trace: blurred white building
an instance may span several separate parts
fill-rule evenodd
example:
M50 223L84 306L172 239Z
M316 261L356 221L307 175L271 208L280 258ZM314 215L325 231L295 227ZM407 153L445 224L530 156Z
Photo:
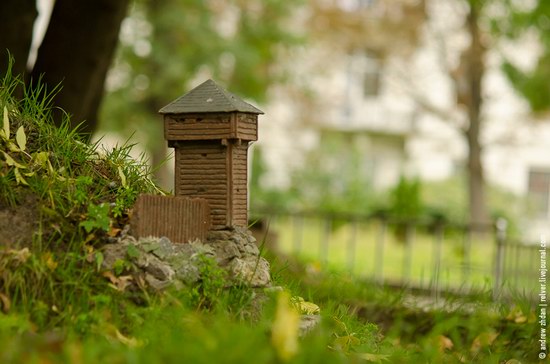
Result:
M292 170L303 167L305 152L322 147L323 140L331 131L355 135L364 147L365 168L370 168L374 186L381 189L394 185L401 175L416 176L426 181L442 180L452 177L464 169L468 146L459 128L467 121L465 111L458 107L449 68L457 67L461 50L468 44L468 37L462 28L463 17L452 1L426 1L427 20L422 26L419 45L406 58L401 54L385 54L382 59L365 44L365 48L354 51L343 51L336 45L332 49L327 42L314 43L297 51L293 60L296 82L310 89L315 96L315 102L304 107L303 100L297 101L295 95L282 88L274 92L273 102L263 107L266 114L260 120L260 142L270 172L262 183L283 187L288 185ZM489 50L486 57L487 70L484 80L484 125L481 138L484 148L482 157L487 182L519 195L529 197L533 203L531 212L524 220L525 240L538 241L541 234L550 234L550 120L535 120L530 114L528 105L513 89L500 69L501 57L497 51ZM521 44L514 44L512 49L522 67L532 67L537 54L537 43L527 37ZM341 2L351 11L386 2L350 0ZM500 50L506 50L508 46L502 43Z

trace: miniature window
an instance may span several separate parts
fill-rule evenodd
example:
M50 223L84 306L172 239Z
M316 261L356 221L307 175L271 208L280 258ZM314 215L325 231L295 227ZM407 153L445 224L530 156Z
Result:
M550 218L550 169L544 170L538 170L534 169L529 172L529 178L528 191L529 199L532 205L533 212L537 218Z

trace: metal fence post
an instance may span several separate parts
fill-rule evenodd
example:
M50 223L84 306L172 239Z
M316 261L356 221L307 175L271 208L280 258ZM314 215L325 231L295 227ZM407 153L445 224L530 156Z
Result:
M348 263L347 261L349 271L353 274L354 273L355 265L356 247L357 233L357 229L358 221L354 218L351 223L351 229L350 236L348 242Z
M444 228L443 224L439 223L435 225L435 235L433 245L433 265L432 280L431 278L432 285L431 289L432 291L432 295L437 302L438 297L439 299L440 290L439 286L441 266L442 254L442 246L444 238Z
M415 238L416 228L415 223L406 223L406 229L405 244L403 258L402 281L407 287L411 281L411 275L413 244Z
M507 227L508 223L506 219L502 218L498 218L496 222L496 249L494 267L494 276L493 299L496 300L500 296L500 292L502 288L503 282L503 273L504 251L504 243L505 245Z
M327 264L328 262L329 247L330 237L332 229L332 219L329 217L325 217L323 225L323 232L321 233L320 248L319 250L320 260L323 264Z
M384 271L384 247L386 238L387 222L383 217L380 221L380 226L379 235L377 240L375 256L375 274L376 280L379 284L383 284L384 280L383 269Z
M301 253L303 234L303 217L298 215L292 216L294 215L290 215L288 216L292 219L293 231L294 229L293 238L294 252L299 255Z

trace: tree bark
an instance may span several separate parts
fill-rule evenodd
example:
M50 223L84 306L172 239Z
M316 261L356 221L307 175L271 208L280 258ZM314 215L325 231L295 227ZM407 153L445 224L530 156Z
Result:
M22 75L26 70L26 66L32 39L34 22L37 16L36 0L0 0L0 77L3 77L8 67L9 59L7 50L15 60L12 70L13 75Z
M478 2L470 1L470 12L467 18L467 28L471 38L471 42L469 47L466 51L466 55L465 59L467 63L465 76L468 84L469 96L466 103L468 111L469 124L465 132L469 150L468 157L468 174L469 208L470 221L474 226L489 223L489 216L487 212L485 193L485 186L483 168L481 159L482 155L482 148L480 142L480 133L482 125L481 109L483 104L482 87L482 82L485 70L484 61L485 50L481 42L479 23L479 7Z
M42 74L43 81L50 90L62 82L63 89L55 96L54 104L72 115L71 122L72 128L83 122L79 129L81 133L91 134L95 129L97 124L97 112L103 96L105 78L116 48L120 25L126 14L129 0L56 0L49 26L43 42L38 51L37 60L32 73L32 79L37 80ZM62 112L57 112L54 116L56 123L60 124L63 117Z

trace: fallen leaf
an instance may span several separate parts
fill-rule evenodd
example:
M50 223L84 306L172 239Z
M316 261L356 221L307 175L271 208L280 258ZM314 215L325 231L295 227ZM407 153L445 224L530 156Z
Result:
M27 182L21 174L18 167L14 169L14 173L16 180L17 184L29 185L28 184Z
M118 169L118 173L121 180L121 183L123 187L127 187L127 184L126 177L123 172L122 168L119 165Z
M125 336L117 329L115 332L116 338L122 343L130 347L134 348L138 347L142 345L142 343L135 338L130 338Z
M358 357L367 361L376 363L380 363L384 361L389 361L389 359L390 355L382 354L361 353L360 353L357 354Z
M9 249L8 252L12 256L14 260L18 261L20 263L24 263L30 258L31 254L28 248L24 248L20 250Z
M477 353L482 349L491 345L492 345L495 340L499 335L500 334L495 331L490 331L492 332L485 332L480 334L474 339L470 350L471 350L472 353Z
M107 234L107 235L111 237L116 237L122 230L123 229L113 227L112 226Z
M25 132L23 126L20 126L17 131L16 134L16 139L17 145L18 145L20 150L23 151L26 149L26 143L27 141Z
M48 252L44 254L43 258L46 262L46 266L52 271L56 269L58 265L58 263L54 260L53 255L49 252Z
M9 120L8 111L6 106L4 106L3 113L3 131L6 138L7 139L9 139L10 135L10 125Z
M0 294L0 300L2 311L7 314L10 309L11 305L11 302L9 298L5 294L1 293Z
M438 337L439 347L439 351L442 352L446 350L450 350L452 349L454 345L451 339L443 335L439 335Z
M110 271L106 271L102 273L103 277L109 278L108 279L112 282L110 283L116 284L117 280L117 277L113 274L114 273Z
M13 166L17 168L25 169L26 167L17 162L8 154L4 152L2 152L6 160L6 162L8 165L9 166Z
M96 263L96 267L97 271L100 271L104 260L104 256L102 252L99 251L95 253L94 259Z
M109 279L111 283L110 286L114 289L118 291L123 292L130 285L132 280L133 280L133 277L128 275L126 276L121 276L117 277L110 271L106 271L102 273L103 276Z

